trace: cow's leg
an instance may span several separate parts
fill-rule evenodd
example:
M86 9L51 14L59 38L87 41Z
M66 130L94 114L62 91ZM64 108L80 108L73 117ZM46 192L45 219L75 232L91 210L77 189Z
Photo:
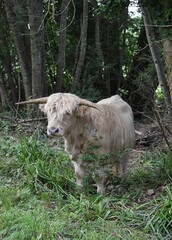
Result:
M112 169L114 175L118 177L122 176L121 175L122 169L121 163L116 160L115 159L115 164Z
M126 172L128 163L129 155L127 152L122 158L120 161L120 172L119 177L123 179L126 177Z
M105 188L106 174L103 168L103 167L99 169L98 172L98 181L96 183L97 189L97 193L101 194L102 195L106 194L105 193Z
M114 160L115 164L112 169L113 174L118 177L124 179L126 175L127 166L128 162L128 156L129 158L128 154L123 155L120 159L117 160L117 159Z
M76 177L76 184L79 186L83 186L83 180L85 175L85 171L82 164L82 161L77 160L77 161L72 160L72 162L73 164Z

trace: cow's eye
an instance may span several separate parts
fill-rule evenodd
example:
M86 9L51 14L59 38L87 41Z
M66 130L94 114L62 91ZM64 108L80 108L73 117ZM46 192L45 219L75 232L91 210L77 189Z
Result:
M67 116L72 115L68 112L66 112L66 114Z
M57 111L55 107L52 108L52 113L56 112Z

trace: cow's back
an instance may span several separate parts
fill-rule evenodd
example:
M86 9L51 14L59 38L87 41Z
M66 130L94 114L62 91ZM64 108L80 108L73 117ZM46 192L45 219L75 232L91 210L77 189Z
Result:
M133 124L133 113L131 107L118 95L116 95L109 98L105 99L102 100L97 103L98 105L102 106L103 113L97 113L96 115L96 110L93 110L94 114L93 115L93 121L94 125L93 132L96 131L97 138L96 138L98 143L99 141L102 149L103 150L99 149L101 153L115 151L124 149L125 147L130 148L133 146L135 137L135 132Z
M127 112L127 109L132 112L131 108L119 95L116 95L112 96L112 97L101 100L97 103L97 104L101 105L100 104L109 106L115 109L118 108L120 110L125 112L126 110Z

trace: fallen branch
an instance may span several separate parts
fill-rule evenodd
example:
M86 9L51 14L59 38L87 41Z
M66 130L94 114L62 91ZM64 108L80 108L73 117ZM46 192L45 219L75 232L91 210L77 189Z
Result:
M24 123L38 121L43 121L47 119L46 117L44 117L40 118L28 119L21 120L17 122L19 123Z
M11 121L15 121L14 117L12 116L13 117L6 115L0 115L0 118Z

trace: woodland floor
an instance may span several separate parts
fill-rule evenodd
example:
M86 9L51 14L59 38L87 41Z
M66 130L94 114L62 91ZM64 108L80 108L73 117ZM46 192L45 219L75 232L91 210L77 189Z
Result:
M0 125L1 140L0 161L0 188L0 211L1 215L0 222L0 239L10 239L15 240L32 239L75 240L85 239L92 240L102 239L109 240L170 240L172 232L172 222L171 217L172 207L171 203L172 199L172 186L171 182L172 168L170 165L164 167L164 159L167 160L171 153L172 131L170 125L167 121L156 121L152 119L135 122L136 136L136 144L131 153L129 162L127 179L122 182L115 178L110 180L109 178L107 196L102 198L91 192L87 194L82 193L79 198L77 193L67 180L68 187L56 177L56 166L60 167L63 175L68 174L74 180L72 170L69 166L70 164L65 155L59 155L62 160L61 165L64 161L64 168L62 168L57 161L49 160L53 167L48 170L49 166L43 161L37 159L39 153L46 156L47 150L44 143L48 145L48 155L51 150L49 157L54 158L56 150L63 152L63 140L52 139L46 138L46 120L33 121L33 119L18 120L8 115L1 115L2 122L2 126ZM27 149L27 139L34 134L38 128L41 132L41 136L44 136L43 145L31 146L31 150L36 159L26 163L18 164L21 160L18 152L24 155L24 159L30 157L26 150L21 151L21 146L18 142L20 134L26 137L23 143ZM64 189L59 194L49 189L47 183L52 187L56 180ZM37 181L33 187L30 183L36 177ZM31 172L23 173L24 167L25 166ZM38 223L32 217L38 218L37 212L40 213ZM25 195L29 194L29 198L25 201ZM26 221L26 225L22 226L22 221ZM43 223L47 224L47 227L40 225ZM41 176L37 175L40 170Z

